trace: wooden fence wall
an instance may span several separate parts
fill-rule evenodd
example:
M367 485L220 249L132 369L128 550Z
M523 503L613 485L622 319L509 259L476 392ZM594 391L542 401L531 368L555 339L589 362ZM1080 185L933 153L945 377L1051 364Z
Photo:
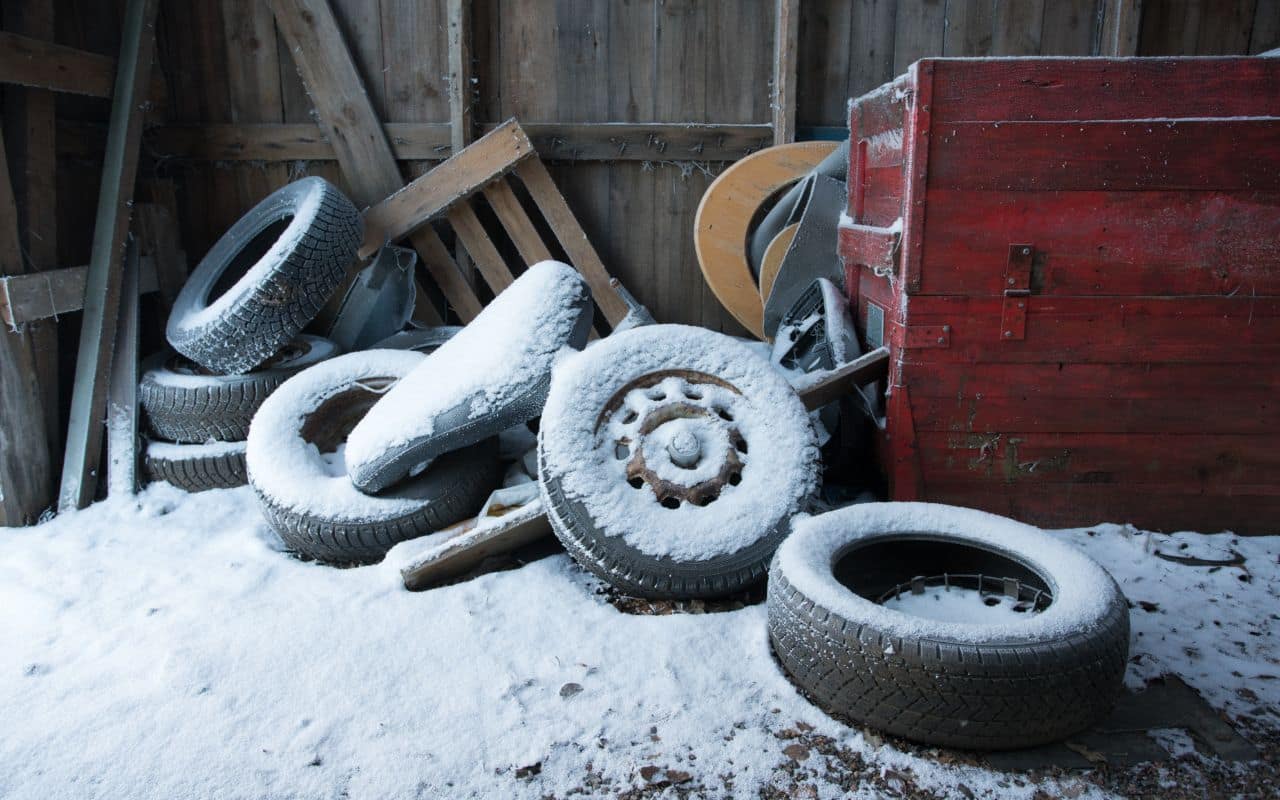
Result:
M494 123L514 115L526 123L558 123L536 139L555 176L609 267L663 320L739 331L702 282L692 245L693 216L702 193L728 161L770 141L771 97L777 0L472 0L472 89L477 123ZM932 55L1213 54L1258 52L1280 45L1280 0L1162 1L1147 0L799 0L794 106L801 138L839 135L847 99L893 78L919 57ZM343 184L315 131L310 104L265 0L164 1L158 28L160 64L169 85L163 126L149 134L147 174L173 183L187 251L196 256L256 200L291 178L314 173ZM412 177L448 154L449 111L446 0L330 0L377 112L406 156L404 171ZM110 54L119 26L117 5L81 0L57 0L58 34L62 43ZM94 139L91 128L66 132L61 149L79 157L83 168L60 178L71 195L65 218L88 220L80 204L92 209L92 182L73 190L69 184L92 179ZM709 123L723 126L701 138L669 142L651 136L622 142L593 124L626 123ZM92 121L106 106L71 99L65 116ZM67 243L69 263L82 263L90 232L82 229L83 243ZM288 139L300 128L245 128L263 124L304 126L313 140L303 145Z

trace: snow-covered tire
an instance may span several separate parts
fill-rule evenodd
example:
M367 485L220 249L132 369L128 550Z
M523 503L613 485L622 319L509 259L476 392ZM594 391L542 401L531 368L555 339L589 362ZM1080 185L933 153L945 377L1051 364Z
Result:
M396 543L421 536L475 514L502 475L494 439L439 457L424 470L379 496L359 493L341 467L329 465L322 453L333 453L344 443L351 429L385 391L422 362L425 356L411 351L373 350L340 356L307 369L286 381L263 403L253 421L248 439L247 458L248 474L266 518L289 549L305 557L333 564L376 563Z
M775 549L789 531L791 517L806 506L817 484L818 454L814 431L799 399L780 373L740 342L712 331L675 325L651 325L615 334L558 363L540 425L538 452L541 489L555 533L578 563L622 592L648 598L714 597L732 593L762 580ZM695 457L672 443L696 439ZM673 446L692 467L679 467Z
M314 318L340 284L363 238L363 221L356 207L331 184L315 176L285 185L258 204L224 234L194 270L173 304L165 335L174 349L213 372L228 374L244 373L267 360L295 337Z
M212 374L184 356L167 351L155 354L143 362L138 394L150 432L160 439L171 442L197 444L213 441L245 441L253 414L270 393L293 373L338 354L338 347L330 340L305 334L300 336L256 370L242 375L225 376Z
M501 293L463 330L443 344L411 375L386 394L352 432L346 457L354 485L367 492L377 492L404 478L413 465L469 445L537 417L546 399L553 361L564 346L579 349L587 342L594 309L587 283L570 265L546 260L531 267Z
M779 548L769 575L768 612L771 645L788 677L815 703L835 716L925 744L984 750L1028 747L1059 740L1091 726L1109 713L1121 689L1127 661L1129 622L1126 600L1107 572L1077 549L1033 527L979 511L922 503L876 503L853 506L797 521L791 536ZM985 602L1002 594L1019 598L1027 617L999 623L947 622L890 609L876 602L914 582L920 587L976 582L992 590Z
M244 442L220 442L208 445L200 444L178 444L150 441L146 446L143 462L143 472L149 482L166 482L192 493L212 489L244 486L247 482Z

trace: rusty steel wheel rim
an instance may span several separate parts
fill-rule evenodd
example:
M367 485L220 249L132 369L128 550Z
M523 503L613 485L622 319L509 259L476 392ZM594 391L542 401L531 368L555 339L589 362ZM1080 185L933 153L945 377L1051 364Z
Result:
M752 410L739 389L715 375L692 370L666 370L646 374L623 385L610 399L596 419L597 440L608 456L625 462L625 481L636 491L651 491L661 507L674 510L684 505L708 506L740 484L751 446L738 421Z

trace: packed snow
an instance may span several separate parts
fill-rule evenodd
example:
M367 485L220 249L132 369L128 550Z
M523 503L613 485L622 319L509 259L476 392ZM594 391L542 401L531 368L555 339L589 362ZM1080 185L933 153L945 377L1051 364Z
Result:
M1105 616L1115 595L1111 577L1085 555L1061 540L1022 523L980 511L927 503L871 503L855 505L820 515L800 518L793 525L793 533L778 549L777 562L795 588L820 605L846 619L867 623L894 636L936 638L959 642L987 641L993 638L1027 641L1051 638L1094 624ZM873 542L880 534L923 534L940 533L998 552L1015 553L1048 582L1053 601L1042 613L993 622L962 622L907 614L863 598L846 589L832 575L832 565L854 546Z
M986 593L962 586L927 586L921 593L904 592L888 599L883 603L884 607L904 614L945 622L980 625L990 625L1015 623L1037 612L1027 604L1005 595Z
M294 560L267 526L248 487L191 495L157 484L134 499L110 500L32 528L5 531L0 538L0 798L28 800L140 797L308 798L616 796L632 789L643 796L881 798L908 784L947 798L1105 797L1087 777L1020 776L989 771L929 752L911 753L828 718L795 692L769 655L763 604L723 613L634 616L621 613L601 595L598 584L561 553L512 570L419 594L403 591L395 564L341 570ZM1280 538L1148 534L1116 525L1059 534L1109 567L1134 604L1131 686L1159 673L1176 672L1225 712L1280 725L1280 644L1276 641ZM1203 540L1244 559L1234 567L1197 567L1163 560L1159 554L1195 553Z
M657 324L615 334L557 362L542 419L540 437L548 470L560 476L566 495L582 502L603 534L622 537L628 545L648 555L686 561L705 560L738 551L772 532L777 524L801 508L816 485L818 453L815 434L803 406L781 373L757 353L731 337L698 328ZM627 482L626 456L615 445L624 435L637 442L636 428L652 409L670 402L686 389L699 396L690 400L732 411L732 420L697 419L696 434L714 454L730 421L748 443L738 485L725 487L718 499L704 506L682 502L678 508L663 507L650 487L635 488ZM617 391L639 377L666 370L688 370L710 376L729 385L672 376L645 391L628 392L625 404L598 429L597 423ZM653 432L658 441L643 446L665 445L668 422ZM703 475L697 469L679 481L687 485ZM665 467L660 467L662 477L681 477ZM678 424L672 433L690 430ZM650 452L657 464L661 455Z

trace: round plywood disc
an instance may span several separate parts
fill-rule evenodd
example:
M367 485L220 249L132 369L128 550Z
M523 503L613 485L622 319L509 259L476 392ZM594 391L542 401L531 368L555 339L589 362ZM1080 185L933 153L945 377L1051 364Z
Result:
M747 258L749 227L759 208L778 191L804 176L836 148L836 141L794 143L770 147L752 154L730 166L708 188L699 205L695 221L695 248L704 278L720 302L741 324L758 337L763 336L763 302Z
M760 274L760 286L759 291L761 302L766 304L781 265L782 261L800 226L798 221L783 228L770 242L761 261Z

